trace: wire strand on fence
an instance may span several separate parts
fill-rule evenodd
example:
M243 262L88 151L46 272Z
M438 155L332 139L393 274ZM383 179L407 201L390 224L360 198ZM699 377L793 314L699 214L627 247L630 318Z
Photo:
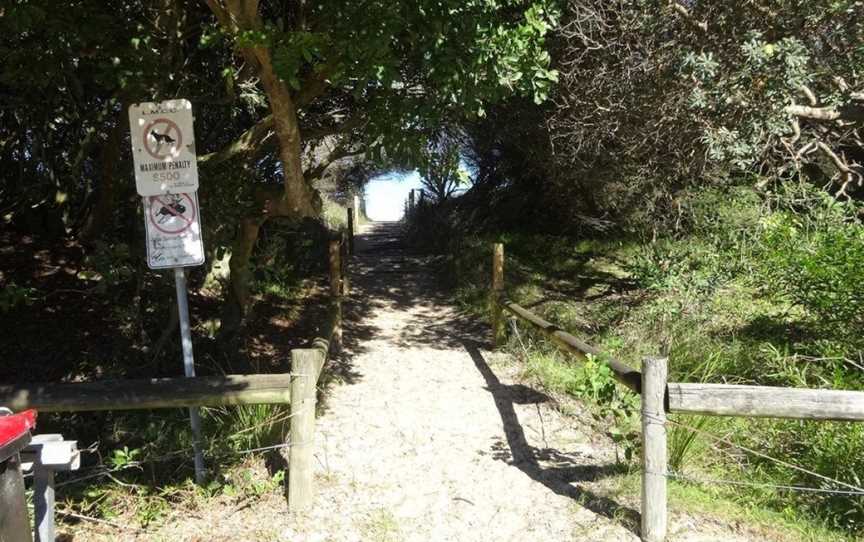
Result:
M295 416L298 413L295 411L284 415L276 417L275 419L271 419L256 425L248 427L234 433L231 437L238 435L257 429L261 427L270 426L287 420Z
M803 486L784 485L765 483L737 481L729 480L706 478L696 478L683 475L676 473L666 473L667 478L682 480L689 482L701 484L710 484L752 487L814 493L857 496L864 496L864 491L836 490Z
M768 455L764 453L733 442L726 438L718 436L704 430L695 428L681 422L667 418L666 422L683 428L732 447L784 466L808 475L846 488L852 490L847 494L864 495L864 488L859 487L815 472L805 468ZM819 490L822 492L823 488L807 488L812 491ZM788 486L785 488L800 487L804 486ZM832 491L834 490L824 490L824 492Z
M163 455L140 461L134 461L115 468L107 468L103 465L97 465L86 470L104 469L97 472L80 477L64 481L56 484L55 487L62 487L105 476L111 477L115 473L135 468L139 468L143 465L162 462L179 457L191 457L194 453L192 449L186 450L176 450ZM218 457L227 457L291 447L290 441L285 443L276 445L231 452L223 451L214 455Z
M511 317L510 320L510 325L513 329L513 334L519 342L519 346L523 348L522 349L523 360L528 363L530 355L528 351L528 348L522 340L522 335L519 331L519 323L515 317Z
M288 448L292 446L291 443L282 443L284 444L275 445L264 447L256 448L234 452L227 455L240 455L278 449Z

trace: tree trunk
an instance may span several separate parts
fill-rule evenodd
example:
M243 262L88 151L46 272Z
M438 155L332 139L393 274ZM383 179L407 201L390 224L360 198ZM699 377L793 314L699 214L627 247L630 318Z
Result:
M273 216L279 216L295 219L318 216L321 209L321 202L314 189L307 183L303 173L301 160L302 148L296 104L289 88L277 75L273 68L271 52L269 48L264 46L241 47L240 51L248 64L257 66L260 80L268 99L273 117L275 132L279 141L279 156L283 166L284 182L284 192L281 197L269 203L269 213ZM207 3L221 24L230 32L260 30L262 25L258 12L258 0L207 0Z
M79 239L85 243L90 243L101 235L110 219L115 206L115 180L116 166L120 155L121 133L124 126L124 122L119 122L111 131L108 139L102 148L100 160L100 174L96 204L89 213L79 235Z
M229 336L238 330L245 318L251 296L250 291L251 274L250 262L260 229L269 216L285 217L294 220L318 216L322 207L320 197L307 181L303 173L301 160L302 148L296 104L287 85L278 77L273 68L271 53L268 47L244 47L240 51L248 64L257 66L261 83L268 98L272 114L274 128L279 144L279 155L284 175L283 188L280 194L260 192L255 197L264 206L260 216L241 219L229 266L231 286L226 301L222 324L222 333ZM231 32L260 29L262 25L258 16L258 0L207 0L207 3L222 25Z
M286 216L297 219L317 216L321 210L321 202L315 190L307 183L303 173L301 160L302 146L296 108L287 85L277 77L272 67L269 49L256 50L256 55L261 63L260 72L262 84L268 96L274 119L275 132L279 140L279 153L284 175L284 193L280 201L274 201L273 214L279 216Z
M230 277L228 290L226 294L220 333L224 337L232 337L240 329L247 314L251 299L251 290L250 286L252 277L251 262L251 257L258 238L259 231L265 221L265 217L241 218L233 246L229 264Z

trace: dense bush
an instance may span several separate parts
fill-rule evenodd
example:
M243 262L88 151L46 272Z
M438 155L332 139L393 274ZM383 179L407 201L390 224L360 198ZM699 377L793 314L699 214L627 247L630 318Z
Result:
M800 178L817 184L833 194L861 195L862 165L861 123L864 113L861 73L864 66L864 7L856 0L722 2L580 1L565 1L561 24L551 35L553 65L560 77L549 103L538 109L523 99L492 107L491 114L469 126L470 141L466 152L483 183L522 185L543 208L549 231L620 231L638 233L683 227L681 189L713 189L745 184L766 190Z
M778 292L805 309L809 315L825 329L844 334L860 333L864 318L864 282L860 281L864 273L864 228L855 218L848 218L840 204L828 203L816 217L787 212L777 213L766 219L763 240L766 250L765 273Z
M860 278L864 272L864 228L857 218L857 204L838 202L817 188L804 187L778 197L770 205L751 190L701 191L688 198L685 233L664 237L633 250L628 268L641 286L653 293L650 301L623 315L625 344L655 342L654 333L669 341L672 378L687 381L725 381L791 387L862 389L864 377L859 367L864 293ZM864 449L860 424L736 419L721 424L733 442L826 476L859 485ZM856 532L864 522L864 503L860 497L839 494L756 489L739 493L743 499L795 513L805 511L837 528ZM757 455L712 456L707 450L688 458L688 469L720 460L730 472L752 482L834 489L846 489ZM694 447L702 437L685 432L676 437Z

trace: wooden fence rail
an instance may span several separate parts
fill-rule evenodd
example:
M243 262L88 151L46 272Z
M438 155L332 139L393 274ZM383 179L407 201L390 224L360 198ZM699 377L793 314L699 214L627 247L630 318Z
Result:
M248 375L204 376L185 378L162 378L131 380L108 380L96 382L68 383L53 383L12 386L0 386L0 405L15 411L35 409L41 412L64 412L174 408L198 406L239 405L290 402L290 374L257 374Z
M776 387L694 383L668 383L668 411L675 413L687 413L720 416L735 416L847 421L864 421L864 392L837 390L803 389Z
M504 309L528 323L541 332L560 347L575 355L578 359L583 360L589 355L597 356L597 359L608 365L617 381L636 393L641 393L641 372L615 359L605 355L593 346L587 344L515 303L502 299L501 304Z
M666 413L685 413L706 415L848 421L864 421L864 392L837 390L803 389L776 387L694 383L667 383L667 360L662 358L644 359L642 372L608 356L551 323L506 298L504 284L504 251L502 243L494 243L490 292L490 317L493 343L496 347L503 343L501 315L502 308L530 325L563 349L583 361L589 353L608 366L617 380L631 390L642 396L643 467L641 535L643 541L662 542L666 539L667 521L666 480L668 474L666 450Z

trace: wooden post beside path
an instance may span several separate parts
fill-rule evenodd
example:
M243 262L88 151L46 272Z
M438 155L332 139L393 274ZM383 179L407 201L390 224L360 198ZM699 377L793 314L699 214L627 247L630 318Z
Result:
M342 280L341 243L337 238L329 242L329 268L330 290L331 296L335 299L341 297L343 290Z
M290 452L289 457L288 492L288 505L290 511L299 511L307 508L313 503L313 447L316 401L316 385L319 365L318 358L324 355L319 349L293 349L291 353L291 369L292 373L291 394Z
M342 287L341 291L341 295L345 296L350 295L350 284L348 272L349 249L348 246L347 233L343 231L341 237L340 249L341 259L341 267L340 271L341 275L341 283Z
M355 216L354 218L355 213L353 208L349 207L347 210L347 220L348 242L348 254L354 254L354 242Z
M667 380L667 358L645 358L642 364L642 408L643 458L641 518L641 539L646 542L662 542L666 540L667 520L667 450L666 417L664 406Z
M492 269L492 281L490 297L491 320L493 340L493 344L496 348L502 345L504 341L503 332L503 311L500 300L504 286L504 247L502 243L495 243L493 246Z
M329 265L331 301L336 311L333 333L331 338L333 351L337 352L341 351L342 341L341 299L347 288L347 279L345 274L344 261L342 257L342 251L345 240L341 239L331 240L329 246Z

